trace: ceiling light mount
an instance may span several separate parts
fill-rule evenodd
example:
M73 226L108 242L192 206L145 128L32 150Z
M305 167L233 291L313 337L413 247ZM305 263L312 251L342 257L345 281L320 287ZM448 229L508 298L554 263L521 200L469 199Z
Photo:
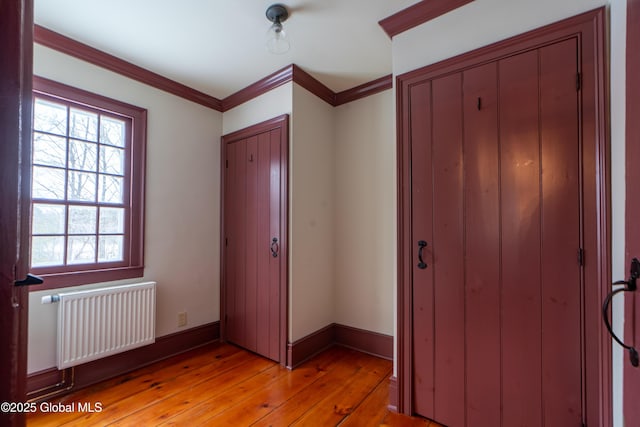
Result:
M266 9L266 16L269 21L273 23L267 32L267 48L271 53L278 54L286 53L290 49L290 44L283 26L282 23L288 19L289 13L286 7L282 4L273 4Z
M281 23L287 20L289 15L288 11L284 5L280 4L273 4L267 8L266 12L266 16L268 20L275 24L276 23Z

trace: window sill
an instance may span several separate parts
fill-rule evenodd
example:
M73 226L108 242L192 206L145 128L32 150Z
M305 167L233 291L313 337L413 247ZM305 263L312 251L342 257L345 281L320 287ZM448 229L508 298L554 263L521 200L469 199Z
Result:
M123 267L106 269L64 273L50 274L45 274L39 275L44 280L43 284L29 287L30 291L36 291L53 289L104 282L143 277L144 270L144 266L133 266L131 267ZM37 270L31 273L38 275Z

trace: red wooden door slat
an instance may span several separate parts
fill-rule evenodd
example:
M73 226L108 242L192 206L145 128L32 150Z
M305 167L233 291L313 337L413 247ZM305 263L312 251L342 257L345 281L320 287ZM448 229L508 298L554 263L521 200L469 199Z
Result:
M427 417L433 417L434 407L434 315L433 260L432 256L433 234L432 189L433 191L431 147L431 84L429 82L411 87L410 92L410 106L411 138L412 213L413 235L411 259L413 267L413 307L412 311L413 321L413 350L414 372L413 391L415 412ZM423 251L423 260L428 265L426 269L418 269L418 243L422 239L429 244Z
M271 284L271 280L269 272L270 219L270 186L269 175L271 159L270 150L271 141L269 133L258 134L257 152L256 157L258 190L257 195L257 221L256 250L259 275L257 279L256 298L256 307L257 353L264 355L269 355L270 324L269 319L269 291Z
M577 39L572 39L540 49L540 94L542 173L542 312L542 375L544 419L546 425L579 426L582 420L582 404L581 381L582 368L581 349L581 267L578 262L577 253L580 243L580 187L578 93L575 82L577 71Z
M278 239L278 252L277 257L273 257L269 251L265 251L265 256L268 260L268 269L261 270L268 274L270 282L268 297L265 301L270 308L268 321L269 329L268 349L264 354L273 360L280 361L280 342L286 342L286 337L280 337L280 326L282 309L280 284L281 280L281 264L283 260L283 250L285 243L280 229L281 225L281 199L287 195L282 193L282 171L284 167L281 163L281 148L282 132L279 128L270 132L269 151L265 150L265 155L269 155L270 162L267 169L268 175L264 180L268 182L269 196L269 215L267 243L270 245L274 237Z
M499 62L499 80L501 165L502 271L502 343L504 426L541 426L542 391L541 386L541 290L540 253L541 249L540 174L539 124L538 113L538 51L530 51Z
M245 210L246 220L244 225L245 231L245 271L246 277L244 289L245 294L244 315L245 348L257 353L257 309L258 305L257 296L258 283L261 279L258 267L259 250L258 229L258 218L263 213L258 210L262 208L258 203L259 193L258 170L258 136L247 138L245 160L246 169L245 182Z
M500 237L498 135L497 66L495 62L465 71L463 75L464 136L465 170L465 260L466 284L465 289L466 347L467 426L500 426L501 414L501 352L500 331L501 327L500 304Z
M457 426L465 425L465 412L460 410L460 402L465 402L464 389L465 377L464 272L463 187L461 75L458 73L432 81L432 127L433 143L432 147L433 177L433 241L432 248L434 256L433 264L435 293L435 416L438 421L446 425Z

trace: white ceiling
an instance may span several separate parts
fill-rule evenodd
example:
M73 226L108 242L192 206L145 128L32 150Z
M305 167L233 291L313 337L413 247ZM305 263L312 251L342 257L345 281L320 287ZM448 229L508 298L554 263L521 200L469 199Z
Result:
M391 73L391 41L378 24L380 20L419 1L416 0L282 0L290 12L290 18L283 24L291 41L291 50L284 55L272 55L265 50L266 32L271 23L265 17L266 8L277 1L263 0L35 0L35 23L203 92L221 99L292 63L297 64L335 92L347 89Z

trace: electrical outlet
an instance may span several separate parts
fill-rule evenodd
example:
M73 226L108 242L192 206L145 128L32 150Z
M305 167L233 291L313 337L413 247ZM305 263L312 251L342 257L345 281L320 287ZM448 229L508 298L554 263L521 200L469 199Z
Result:
M182 327L187 325L187 313L185 312L179 312L178 315L178 327Z

